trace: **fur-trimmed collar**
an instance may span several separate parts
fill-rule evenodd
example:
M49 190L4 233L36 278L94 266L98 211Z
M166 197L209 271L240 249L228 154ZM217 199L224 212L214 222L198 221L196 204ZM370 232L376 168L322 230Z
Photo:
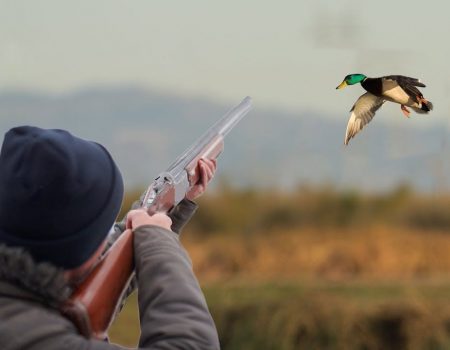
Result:
M29 292L42 302L49 305L57 305L67 299L71 293L71 289L63 275L63 270L48 263L36 263L29 253L20 248L12 247L0 244L0 281L4 281L24 289Z

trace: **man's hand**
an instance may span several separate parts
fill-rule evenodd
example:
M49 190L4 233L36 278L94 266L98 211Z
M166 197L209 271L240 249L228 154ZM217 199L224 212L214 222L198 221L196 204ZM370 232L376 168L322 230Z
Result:
M141 226L146 225L154 225L162 227L168 230L171 230L172 220L164 213L156 213L151 216L143 209L137 209L135 210L131 210L127 215L127 219L126 228L133 230Z
M194 185L190 191L186 193L186 199L191 200L191 201L203 194L208 184L214 176L216 169L216 160L206 159L201 159L198 161L199 181Z

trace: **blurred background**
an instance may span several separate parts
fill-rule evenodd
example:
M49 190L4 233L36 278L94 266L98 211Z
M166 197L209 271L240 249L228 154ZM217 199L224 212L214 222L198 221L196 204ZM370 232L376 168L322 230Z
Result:
M21 124L67 129L76 135L103 143L111 152L124 174L127 191L124 211L154 177L222 115L248 95L253 97L254 108L228 137L217 175L208 192L201 199L199 212L182 236L217 324L223 349L450 349L450 163L449 126L450 99L448 3L440 1L309 1L128 1L80 0L76 2L45 0L37 2L0 0L0 132ZM338 92L334 89L348 73L361 73L373 77L397 73L419 78L428 85L423 94L434 103L435 109L430 115L413 114L406 120L397 105L386 103L373 120L346 148L342 145L351 106L364 90L358 85ZM112 341L129 346L136 345L139 329L134 294L111 330Z

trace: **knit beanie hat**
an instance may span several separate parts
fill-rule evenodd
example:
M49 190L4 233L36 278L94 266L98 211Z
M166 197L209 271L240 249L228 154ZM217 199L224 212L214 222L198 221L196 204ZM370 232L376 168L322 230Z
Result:
M65 269L75 268L87 261L105 239L120 209L123 197L123 183L121 174L107 150L99 144L78 138L63 130L22 126L11 129L5 135L0 155L0 244L24 248L31 254L36 262L48 262Z

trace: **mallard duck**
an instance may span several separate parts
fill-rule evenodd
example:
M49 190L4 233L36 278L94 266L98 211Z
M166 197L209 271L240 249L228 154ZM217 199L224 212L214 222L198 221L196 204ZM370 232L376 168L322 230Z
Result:
M342 82L336 89L341 89L349 85L360 83L367 92L358 98L351 110L351 115L347 127L344 144L348 145L349 140L355 136L364 126L370 122L379 108L387 101L395 102L401 105L401 110L406 117L409 117L410 112L407 107L411 108L417 113L427 113L433 109L433 104L424 97L417 87L424 87L426 86L417 79L399 75L393 75L374 78L370 78L362 74L351 74L346 76Z

